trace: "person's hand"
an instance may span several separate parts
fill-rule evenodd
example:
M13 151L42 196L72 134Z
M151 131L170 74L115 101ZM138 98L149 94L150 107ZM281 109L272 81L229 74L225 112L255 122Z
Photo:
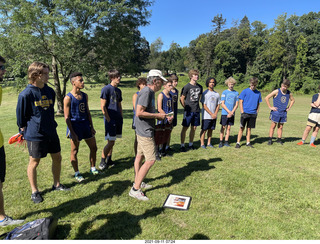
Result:
M273 111L277 111L277 107L271 107L269 108Z
M156 116L156 118L160 120L164 120L166 118L166 114L164 113L158 113Z

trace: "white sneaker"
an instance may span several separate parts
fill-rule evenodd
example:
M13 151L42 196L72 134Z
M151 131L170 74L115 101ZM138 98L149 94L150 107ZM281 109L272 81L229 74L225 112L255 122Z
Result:
M145 196L143 192L140 190L142 189L140 189L136 191L132 190L134 189L132 187L129 193L129 197L130 196L139 200L146 201L150 200L149 199L149 198Z
M20 224L24 222L24 220L15 220L8 216L6 216L5 219L0 222L0 226L2 227L10 225L15 225Z
M144 182L142 182L140 186L141 188L145 189L149 189L153 187L153 186ZM136 183L133 183L133 188L135 184Z

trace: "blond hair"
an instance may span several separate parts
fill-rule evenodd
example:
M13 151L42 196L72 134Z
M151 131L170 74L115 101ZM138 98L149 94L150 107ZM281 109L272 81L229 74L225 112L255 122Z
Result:
M229 77L225 82L226 85L230 84L228 83L236 84L237 82L233 77Z
M29 82L30 84L34 83L43 72L44 69L47 68L50 70L49 65L45 64L46 63L39 62L35 61L37 62L33 62L28 68L28 76Z

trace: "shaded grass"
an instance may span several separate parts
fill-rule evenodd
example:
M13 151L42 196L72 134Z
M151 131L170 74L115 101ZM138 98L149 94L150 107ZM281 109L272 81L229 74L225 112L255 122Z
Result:
M82 142L80 146L79 159L79 168L87 180L79 184L73 178L73 170L69 161L70 147L69 141L65 137L66 126L63 117L56 117L63 156L61 182L71 188L71 192L51 192L52 177L50 156L42 160L38 168L38 186L44 193L45 202L35 205L30 199L30 188L26 173L28 154L26 149L5 144L7 159L7 176L4 185L6 212L16 218L24 218L28 221L43 217L52 216L59 217L57 239L223 239L227 240L238 239L319 239L319 202L320 186L318 164L319 149L307 145L297 146L305 127L310 107L311 96L296 96L296 102L288 116L288 122L284 127L284 145L267 146L268 132L270 124L269 111L265 103L262 103L257 122L257 128L253 130L252 141L254 149L243 147L239 149L234 148L239 125L239 109L236 114L236 123L231 132L231 148L198 149L184 153L179 153L182 112L178 118L178 125L173 131L171 140L175 152L171 158L167 157L153 166L145 180L155 187L145 192L151 201L140 202L127 196L134 178L133 165L134 156L133 147L134 133L131 128L132 116L131 97L135 92L134 81L129 79L122 82L124 118L123 139L117 140L113 153L113 159L119 164L97 176L89 175L88 147ZM11 88L5 88L1 109L1 128L6 140L17 131L15 112L17 96ZM89 86L85 91L89 96L89 102L95 128L97 132L98 160L105 144L104 137L103 117L100 111L100 91L103 85L97 84ZM163 203L169 193L193 196L189 211L178 211L162 208ZM220 125L213 133L213 143L217 146ZM199 138L200 128L196 130L195 145L200 147ZM7 227L0 230L0 234L14 228ZM216 89L221 94L223 87Z

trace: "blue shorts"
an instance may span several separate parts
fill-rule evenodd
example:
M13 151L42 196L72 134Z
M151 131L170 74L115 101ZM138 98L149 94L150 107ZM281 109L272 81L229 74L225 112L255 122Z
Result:
M184 115L184 117L182 122L182 126L187 127L189 127L191 123L192 126L200 126L200 112L186 112L185 110Z
M202 124L201 129L203 130L207 130L212 129L210 130L215 130L216 124L216 119L204 119L206 120L202 120Z
M89 121L82 121L80 122L74 121L71 122L72 126L72 127L75 133L78 137L79 142L80 141L83 139L88 139L93 137L91 130L90 123ZM69 128L67 126L67 128L66 134L67 138L73 139L72 138Z
M287 121L287 112L280 113L277 111L271 111L270 114L270 120L275 123L286 123Z
M122 119L118 118L120 119L111 119L108 123L106 119L104 119L105 125L105 140L115 141L117 137L118 138L121 138L122 136L123 119L121 118Z
M233 116L229 118L228 119L227 115L221 115L220 125L221 124L223 126L230 125L230 126L234 125L235 116Z

